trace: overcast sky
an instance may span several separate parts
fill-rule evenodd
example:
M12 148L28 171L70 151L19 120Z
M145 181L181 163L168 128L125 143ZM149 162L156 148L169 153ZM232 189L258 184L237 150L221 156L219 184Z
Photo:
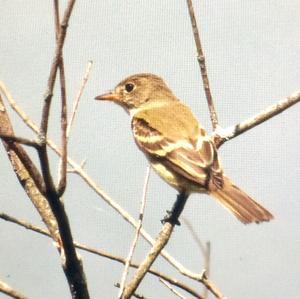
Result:
M95 102L94 97L112 88L124 77L138 72L151 72L162 76L177 96L193 109L194 113L210 133L211 126L202 86L186 1L132 1L77 1L71 18L64 49L68 101L70 110L89 59L93 61L91 75L83 95L70 139L69 154L77 163L87 158L86 171L115 201L137 218L147 164L146 160L136 147L131 136L129 118L122 109L109 103ZM211 241L211 279L229 299L298 298L300 289L300 219L300 127L299 122L300 108L299 104L267 122L228 142L219 150L225 171L235 182L275 215L275 220L258 225L243 226L228 212L206 195L192 195L182 215L189 219L202 242ZM284 1L238 1L202 0L194 3L207 62L212 91L221 127L233 125L300 89L300 2L296 0ZM0 77L19 104L34 121L40 121L42 103L55 45L54 39L52 1L0 1ZM69 298L69 292L56 250L50 240L9 223L0 220L0 279L32 298ZM94 247L125 257L134 233L131 227L108 205L87 186L79 176L69 174L68 186L64 199L75 239ZM18 183L3 149L0 153L0 211L42 226L40 218ZM112 285L119 282L123 266L111 261L81 252L92 298L115 298L118 290ZM150 178L144 228L156 237L161 227L160 221L175 199L176 192L153 173ZM166 249L184 265L194 271L201 272L204 266L201 253L186 226L177 227ZM148 275L138 290L148 298L175 298L155 277ZM59 142L59 90L55 89L49 137ZM31 138L35 137L11 110L10 115L17 134ZM155 268L186 281L162 259L154 263ZM135 255L136 262L142 260L150 247L142 239ZM53 154L51 168L56 176L57 159ZM30 150L35 161L36 154Z

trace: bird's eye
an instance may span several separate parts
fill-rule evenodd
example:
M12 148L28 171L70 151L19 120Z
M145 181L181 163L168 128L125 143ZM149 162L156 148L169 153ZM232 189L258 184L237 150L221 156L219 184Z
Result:
M127 83L125 86L125 90L128 92L130 92L134 89L135 85L131 83Z

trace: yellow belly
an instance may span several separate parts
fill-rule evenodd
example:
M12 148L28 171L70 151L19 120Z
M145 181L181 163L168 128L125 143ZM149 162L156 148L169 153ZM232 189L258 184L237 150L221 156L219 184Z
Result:
M180 192L184 191L190 193L198 192L203 193L207 193L207 192L206 188L194 182L171 170L164 165L162 164L158 161L152 160L151 165L157 174L163 179L170 185L174 188Z

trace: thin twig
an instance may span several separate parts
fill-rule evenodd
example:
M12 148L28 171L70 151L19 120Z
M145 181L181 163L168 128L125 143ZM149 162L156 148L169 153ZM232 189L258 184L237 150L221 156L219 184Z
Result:
M203 256L205 256L206 250L205 246L195 231L191 223L187 218L183 217L183 221L187 227L196 243L200 249L202 253Z
M83 93L83 91L87 83L90 73L93 62L91 61L89 61L87 65L85 73L79 90L73 103L73 107L69 123L67 129L67 133L66 135L67 139L68 139L70 135L70 131L73 124L74 119L78 109L79 102Z
M194 38L197 50L197 58L199 65L201 73L203 84L204 89L210 114L213 129L215 130L217 128L218 124L218 119L216 111L214 106L213 99L211 94L208 76L207 74L207 70L205 62L205 58L200 39L200 36L195 16L193 7L192 0L187 0L187 4L189 12L193 33Z
M197 291L191 288L185 284L181 282L154 269L149 269L149 273L166 281L182 289L199 299L205 299L200 295L199 295ZM23 227L27 229L43 235L51 238L51 235L47 231L32 224L26 221L23 221L11 216L4 213L0 213L0 218ZM124 264L125 264L126 260L127 259L117 256L108 253L85 245L74 241L74 246L80 249L93 254ZM130 267L137 268L139 267L139 264L131 262Z
M64 62L63 55L61 55L59 63L59 67L61 96L61 150L62 154L59 162L58 171L58 178L57 191L60 197L62 196L65 190L66 186L67 162L67 143L68 141L66 136L67 124L67 105L66 92L65 79ZM54 10L55 26L56 40L57 42L60 32L59 8L58 0L54 0Z
M132 260L133 254L137 244L138 239L142 225L145 207L146 201L146 197L148 188L148 184L150 175L151 167L149 164L147 167L146 173L143 190L143 194L142 196L140 209L139 216L138 225L135 231L135 235L126 260L120 283L120 288L118 296L119 299L122 298L123 290L124 292L125 283L127 278L130 265Z
M0 134L0 138L6 141L7 142L17 142L17 143L25 145L36 148L36 150L39 146L39 144L34 140L30 140L26 138L21 137L13 135Z
M300 89L291 95L285 98L270 106L253 116L245 120L234 126L227 128L214 131L213 137L218 148L225 142L236 137L245 132L273 117L279 114L288 108L300 101Z
M160 278L159 281L163 283L168 289L178 297L182 299L186 299L186 297L181 294L175 289L167 282L164 280Z
M210 277L211 267L211 245L210 241L207 241L206 244L206 248L205 253L206 251L205 258L205 271L206 269L205 275L208 279ZM203 294L205 299L209 298L208 297L208 290L205 286Z
M3 293L13 298L18 299L27 299L29 298L14 289L7 284L2 281L0 281L0 293Z
M210 243L209 241L204 244L199 237L194 228L192 224L187 218L183 217L183 220L191 234L193 238L200 250L203 256L204 260L204 271L205 277L207 277L208 279L210 272L210 260L211 248ZM204 291L204 298L208 298L208 290L205 286Z

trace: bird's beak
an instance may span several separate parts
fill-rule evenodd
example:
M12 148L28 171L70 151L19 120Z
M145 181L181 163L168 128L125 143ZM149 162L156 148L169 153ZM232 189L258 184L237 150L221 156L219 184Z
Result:
M120 99L120 97L116 94L111 91L109 92L95 97L95 100L101 100L112 101L116 101Z

